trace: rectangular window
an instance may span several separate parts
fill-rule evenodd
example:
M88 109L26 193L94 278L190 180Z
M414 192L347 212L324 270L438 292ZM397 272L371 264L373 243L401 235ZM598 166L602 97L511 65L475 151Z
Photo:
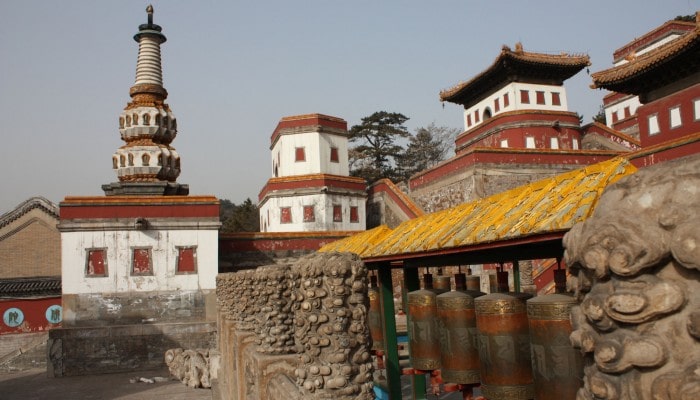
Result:
M196 264L196 246L187 246L185 247L177 247L178 255L176 269L176 274L188 274L197 272Z
M503 148L508 148L508 139L504 139L500 141L500 147Z
M526 137L526 148L533 149L535 148L535 138L533 137Z
M550 148L553 149L559 149L559 142L558 138L554 137L550 138Z
M471 118L471 114L466 115L467 127L470 127L472 123Z
M696 99L693 103L694 103L694 118L696 121L700 120L700 99Z
M333 222L341 222L343 221L342 214L342 207L339 205L334 205L333 208Z
M86 249L86 264L85 275L89 277L103 277L108 276L107 269L106 249Z
M339 163L339 157L338 148L334 147L331 147L330 152L330 161L335 163Z
M556 106L560 106L561 104L560 93L558 92L553 92L551 93L552 105Z
M151 248L132 248L132 275L153 275L152 269Z
M653 114L648 117L648 134L651 136L658 134L660 132L658 120L658 116L657 114Z
M474 119L475 123L479 123L480 119L479 112L480 111L476 110L474 112Z
M358 207L356 206L351 206L350 209L350 222L353 223L359 223L359 214Z
M578 139L574 138L572 140L572 146L574 150L578 150L579 148L579 144Z
M280 207L280 223L284 224L288 223L292 223L291 207Z
M506 92L503 96L503 104L504 108L508 107L509 105L509 94L507 93Z
M628 118L632 115L631 114L629 106L625 106L627 107L624 107L624 118Z
M674 107L669 110L670 122L670 128L676 128L682 125L681 112L680 106L675 106L677 107Z
M529 91L525 90L522 90L520 91L521 103L525 104L529 104L530 103L529 96Z
M499 98L495 98L497 99L494 99L494 112L499 112L500 108L500 105Z
M298 162L304 162L305 160L305 148L303 147L299 147L295 148L295 161Z
M545 92L543 91L536 91L536 100L537 104L542 105L546 104L545 103Z
M313 205L308 205L310 206L303 206L303 222L315 222L315 210Z
M612 111L611 116L612 114L612 117L613 123L617 122L619 120L618 113L617 111Z

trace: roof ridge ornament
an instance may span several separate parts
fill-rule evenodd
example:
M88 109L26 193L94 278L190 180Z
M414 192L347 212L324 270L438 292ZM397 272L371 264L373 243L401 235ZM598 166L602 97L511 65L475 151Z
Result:
M148 25L152 25L153 23L153 15L154 9L151 3L146 7L146 11L148 16Z

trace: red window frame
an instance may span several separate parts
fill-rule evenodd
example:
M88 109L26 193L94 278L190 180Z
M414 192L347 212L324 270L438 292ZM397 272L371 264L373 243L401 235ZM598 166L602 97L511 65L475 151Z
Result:
M508 93L504 93L503 98L503 104L504 108L508 107L509 105L509 95Z
M312 204L307 206L303 206L303 222L315 222L315 208Z
M475 109L474 116L475 123L479 123L480 121L480 117L479 112L480 111L476 110Z
M177 247L178 255L176 265L176 274L191 274L197 272L197 267L196 246L184 246L182 247Z
M333 208L333 222L343 222L342 213L342 207L339 205L334 205Z
M556 106L560 106L561 104L561 102L560 93L556 92L552 92L551 95L552 101L552 105Z
M295 162L302 162L306 161L305 158L305 148L303 147L296 147L295 150Z
M339 163L339 155L338 148L336 147L331 147L330 150L330 162L337 163Z
M530 102L529 95L529 91L527 90L520 90L521 103L525 104L529 104Z
M494 112L498 112L500 109L500 105L499 98L495 98L497 99L494 99Z
M536 103L539 105L545 105L545 92L543 91L536 91Z
M471 118L471 114L469 114L465 117L467 117L467 126L470 127L472 123Z
M280 223L283 224L292 223L291 207L280 207Z
M86 250L86 259L85 276L90 277L103 277L108 276L107 262L106 253L106 249L102 248L94 248Z
M353 223L359 223L359 210L357 206L351 206L350 209L350 222Z
M132 248L132 262L131 275L153 275L151 247L139 247L137 248Z

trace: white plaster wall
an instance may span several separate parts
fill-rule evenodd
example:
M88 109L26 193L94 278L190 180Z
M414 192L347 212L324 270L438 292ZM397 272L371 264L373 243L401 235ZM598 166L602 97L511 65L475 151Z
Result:
M215 278L218 272L218 230L157 230L137 231L131 230L115 231L61 232L62 256L62 289L64 294L115 293L186 290L214 290L216 286ZM85 277L86 262L86 250L92 248L107 248L107 277ZM132 247L151 247L153 276L131 276ZM197 274L176 275L177 246L196 246Z
M344 176L349 176L348 143L347 137L322 133L319 137L319 148L321 171L323 173ZM332 146L338 148L338 158L339 162L330 162L330 155Z
M349 176L347 137L314 132L286 135L281 135L273 148L271 153L273 169L272 174L274 178L274 167L278 161L278 153L279 155L278 177L324 173L345 176ZM296 147L305 147L306 161L302 162L295 161ZM339 162L330 162L331 147L338 147Z
M606 124L609 128L613 126L613 113L617 113L618 116L617 121L624 119L624 108L629 106L630 110L630 115L635 115L638 107L642 105L641 104L638 97L635 96L616 103L611 104L605 107Z
M681 36L680 34L671 34L657 41L653 42L647 46L641 48L636 51L636 55L637 57L649 52L663 45L672 41ZM622 59L615 63L614 62L614 66L618 66L630 62L623 57Z
M315 194L311 195L282 197L270 197L260 207L261 225L261 231L266 224L265 232L296 232L319 231L362 231L366 229L365 199L361 197L353 197L340 195ZM315 222L303 222L303 206L315 205ZM291 207L292 223L280 223L282 207ZM341 205L343 213L343 222L333 222L333 205ZM350 206L358 207L359 222L350 223Z
M281 135L272 150L272 157L273 167L277 161L278 153L279 155L278 177L312 174L316 174L321 172L320 163L320 156L318 151L319 145L319 137L318 133L312 132L289 135ZM300 162L295 161L295 152L297 147L305 147L305 162Z
M568 111L568 102L566 92L563 86L513 82L506 85L492 93L478 103L464 111L463 118L465 131L473 128L483 123L483 115L484 111L487 107L491 110L492 116L511 111L524 110L537 110ZM531 103L521 103L520 90L528 90L530 93L529 98ZM545 92L545 104L537 104L536 99L536 91L541 91ZM551 104L551 92L558 92L561 104L557 106ZM509 105L504 108L503 101L504 93L508 93L509 101ZM498 98L500 109L496 112L494 106L494 100ZM478 110L480 118L479 123L475 123L474 114ZM467 123L467 116L471 114L471 127Z

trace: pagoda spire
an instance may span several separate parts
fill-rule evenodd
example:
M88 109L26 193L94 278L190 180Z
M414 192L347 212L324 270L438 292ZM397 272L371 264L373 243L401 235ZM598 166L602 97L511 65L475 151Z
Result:
M175 182L181 171L179 155L170 144L177 136L177 122L165 100L168 94L163 84L160 45L166 41L161 27L153 22L153 8L150 4L146 9L148 18L146 24L141 24L133 39L139 44L135 83L130 89L131 100L124 109L119 118L119 127L121 139L126 143L118 149L112 158L112 165L120 181L102 186L107 195L180 195L188 193L189 187Z

